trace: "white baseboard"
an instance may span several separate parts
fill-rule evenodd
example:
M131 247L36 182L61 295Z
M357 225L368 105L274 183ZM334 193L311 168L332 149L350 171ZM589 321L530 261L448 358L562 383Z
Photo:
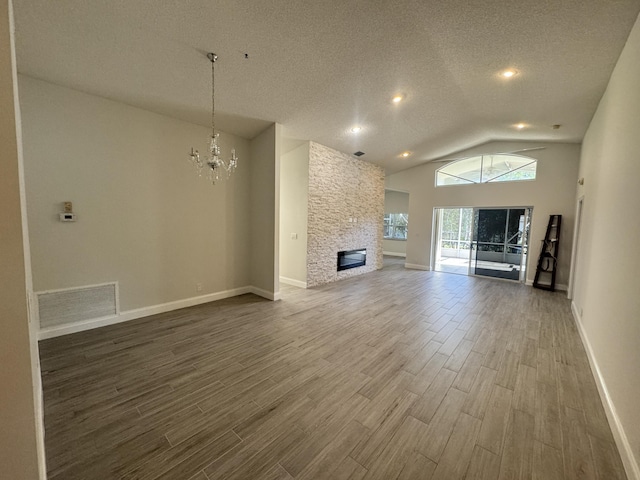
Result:
M38 340L42 340L106 326L124 322L139 318L215 301L245 294L252 293L271 300L277 300L281 297L279 292L272 293L252 286L246 286L214 293L146 307L121 312L117 315L88 320L64 325L60 325L42 329L37 334Z
M281 296L280 292L279 291L275 292L271 292L251 285L250 289L250 293L257 295L270 300L275 301L280 300Z
M298 287L307 289L307 283L305 282L290 278L281 276L279 278L281 283Z
M401 257L406 258L406 253L395 252L383 251L383 255L390 256Z
M630 480L640 480L640 467L634 456L633 451L627 437L622 424L617 414L615 406L610 396L604 379L600 370L592 348L583 326L581 317L577 305L572 300L571 305L571 310L587 354L588 359L592 370L597 388L607 417L627 475Z
M562 291L567 292L568 290L568 285L564 284L556 284L555 289L557 291ZM528 280L530 279L526 280L525 285L529 286L533 286L533 280Z
M430 271L432 269L428 266L418 264L406 263L404 264L405 268L409 269L413 269L426 271Z
M132 319L121 315L112 315L114 316L105 317L66 324L41 329L38 333L38 340L43 340L79 332L93 329L128 321ZM141 317L147 315L140 315Z

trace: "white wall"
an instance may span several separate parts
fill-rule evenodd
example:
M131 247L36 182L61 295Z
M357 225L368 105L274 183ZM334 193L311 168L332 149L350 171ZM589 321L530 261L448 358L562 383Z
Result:
M13 30L12 2L0 1L0 205L0 292L0 479L34 480L45 477L40 400L40 384L37 346L30 323L28 296L32 291L29 266L28 237L25 214L20 129L20 114L17 102L17 84Z
M22 76L19 80L24 134L27 201L35 291L40 291L118 281L120 286L120 305L124 312L250 285L250 196L251 166L249 141L222 133L221 144L223 154L228 156L233 145L240 159L237 171L231 178L213 186L197 175L187 159L191 145L205 153L210 131L206 128ZM77 218L76 223L62 223L58 219L62 201L72 201ZM202 283L202 291L196 291L196 283Z
M409 193L390 190L385 190L385 194L384 213L408 213L409 209ZM383 239L383 249L384 253L399 256L406 256L406 240ZM409 217L409 222L412 220Z
M386 177L386 188L410 192L409 219L410 223L406 263L421 268L430 268L433 216L433 208L438 207L461 207L484 206L489 207L534 206L531 229L530 252L528 260L527 281L533 280L541 243L544 237L550 214L562 214L563 218L559 257L559 267L556 281L558 286L566 286L568 282L574 215L574 207L580 149L580 144L552 144L516 142L491 142L456 154L456 158L481 154L515 151L525 148L545 147L541 149L521 153L538 160L536 181L513 182L435 187L435 172L443 163L429 163Z
M577 198L584 197L584 207L577 255L574 294L574 312L582 329L596 373L606 394L604 404L609 407L610 421L630 478L640 479L640 409L638 405L640 397L640 293L638 274L640 270L640 218L637 211L640 206L640 103L640 18L636 23L614 70L608 86L584 139L579 174L584 180L584 186L578 189Z
M309 141L282 155L281 160L281 174L280 193L281 197L280 210L280 277L283 282L288 282L300 286L306 286L307 270L307 222L309 163ZM292 234L296 234L297 238L292 238Z
M251 157L252 161L251 182L251 284L255 287L255 291L261 295L274 300L279 299L279 256L280 174L279 166L280 160L281 125L273 124L263 132L251 141Z

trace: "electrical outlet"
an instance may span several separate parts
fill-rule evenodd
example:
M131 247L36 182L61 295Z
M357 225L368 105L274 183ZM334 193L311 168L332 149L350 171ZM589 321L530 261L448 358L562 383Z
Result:
M196 290L197 292L201 292L203 288L203 284L201 283L196 283Z

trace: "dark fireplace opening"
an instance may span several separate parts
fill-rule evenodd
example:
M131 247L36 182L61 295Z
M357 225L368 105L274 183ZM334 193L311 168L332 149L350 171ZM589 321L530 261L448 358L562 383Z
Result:
M339 271L362 266L366 265L366 249L357 249L359 250L342 251L338 252L337 263L337 270Z

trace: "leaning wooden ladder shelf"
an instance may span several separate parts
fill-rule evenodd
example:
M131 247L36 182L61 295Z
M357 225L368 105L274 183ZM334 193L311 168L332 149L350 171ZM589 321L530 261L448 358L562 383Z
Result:
M559 244L562 215L550 215L549 221L539 257L533 287L541 289L555 291L555 285Z

